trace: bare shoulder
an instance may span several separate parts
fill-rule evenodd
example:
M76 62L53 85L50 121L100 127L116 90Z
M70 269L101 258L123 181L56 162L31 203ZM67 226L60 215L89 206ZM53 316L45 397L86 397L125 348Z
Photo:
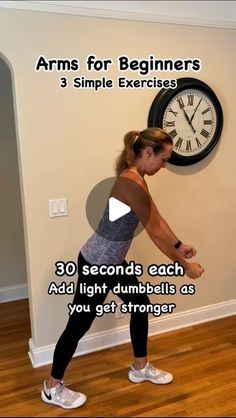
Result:
M150 207L150 195L146 186L142 179L137 179L136 173L124 173L116 179L111 191L110 196L115 198L130 206L133 210L133 211L138 213L140 210L140 208Z
M118 178L119 180L120 178L127 179L125 178L132 180L138 185L139 185L145 189L147 191L148 191L148 187L146 182L145 180L140 178L135 172L130 170L127 170L121 174Z

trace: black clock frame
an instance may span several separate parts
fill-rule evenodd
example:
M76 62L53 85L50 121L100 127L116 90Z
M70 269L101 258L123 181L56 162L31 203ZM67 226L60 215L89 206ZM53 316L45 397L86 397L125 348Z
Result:
M158 127L163 128L163 119L164 113L172 98L185 89L195 89L199 90L209 97L216 111L216 127L214 135L208 146L196 155L190 156L182 156L178 154L173 150L171 157L168 162L168 163L179 166L183 166L195 164L204 158L210 153L217 143L221 134L223 126L223 113L221 105L214 91L205 83L199 79L187 77L177 79L177 87L174 89L162 89L156 96L149 111L148 120L148 127Z

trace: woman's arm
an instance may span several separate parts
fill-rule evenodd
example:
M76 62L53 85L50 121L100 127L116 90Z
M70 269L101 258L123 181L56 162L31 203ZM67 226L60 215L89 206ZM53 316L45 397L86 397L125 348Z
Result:
M200 276L204 270L196 263L189 263L184 259L189 257L185 253L185 249L192 250L192 254L197 252L192 246L186 246L182 244L177 250L174 245L177 243L178 239L162 216L161 216L146 187L139 184L132 180L123 178L120 182L118 187L124 197L126 202L131 208L145 228L152 241L170 260L179 262L184 268L188 277L195 278ZM184 251L181 248L183 245Z
M188 259L196 255L197 251L196 250L193 246L184 244L181 242L179 240L171 229L167 222L165 220L160 214L149 193L149 197L156 213L156 217L161 220L160 221L160 225L162 229L164 236L165 236L169 235L171 240L174 241L173 247L174 246L178 243L179 243L177 253L181 256ZM155 220L154 218L154 222L155 224Z
M186 269L188 264L179 250L175 248L175 244L177 243L178 239L162 216L160 214L151 198L150 200L150 215L149 220L145 228L147 232L151 239L158 248L173 261L179 261L182 266Z

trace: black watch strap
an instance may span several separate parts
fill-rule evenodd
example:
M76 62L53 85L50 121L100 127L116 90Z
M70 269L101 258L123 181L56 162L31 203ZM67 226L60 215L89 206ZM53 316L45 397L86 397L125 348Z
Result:
M179 239L176 244L174 246L177 250L181 245L182 243Z

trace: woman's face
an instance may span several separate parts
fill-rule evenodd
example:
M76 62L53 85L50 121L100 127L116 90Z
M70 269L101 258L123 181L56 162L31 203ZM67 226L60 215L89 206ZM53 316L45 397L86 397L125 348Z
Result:
M144 151L145 161L146 162L145 166L145 170L147 175L152 175L159 171L161 168L165 168L167 162L171 155L173 149L173 145L165 144L164 148L160 153L156 154L154 153L152 148L151 147L147 147Z

